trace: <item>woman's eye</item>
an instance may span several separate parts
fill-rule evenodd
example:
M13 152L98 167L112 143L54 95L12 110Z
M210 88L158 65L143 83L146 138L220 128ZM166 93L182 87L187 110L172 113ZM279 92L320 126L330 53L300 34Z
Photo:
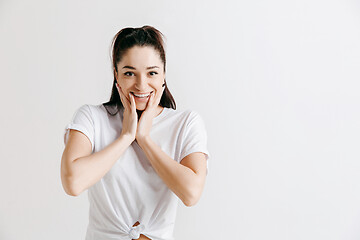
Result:
M134 73L131 72L125 72L124 75L127 76L134 76L132 74ZM150 72L150 75L153 76L159 73L155 72Z
M127 74L134 74L131 72L125 72L124 75L127 76L132 76Z

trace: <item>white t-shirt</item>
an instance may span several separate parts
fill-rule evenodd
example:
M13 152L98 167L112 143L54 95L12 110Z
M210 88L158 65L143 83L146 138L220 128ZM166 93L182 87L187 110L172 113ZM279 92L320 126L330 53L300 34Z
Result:
M139 145L134 141L113 166L97 183L88 188L89 210L89 222L86 235L86 240L125 240L136 239L142 234L154 240L172 240L178 202L179 198L172 192L157 174ZM174 110L170 108L164 108L162 112L154 118L150 135L152 140L167 154L175 161L179 162L187 155L194 152L204 152L208 160L210 156L207 147L207 136L203 120L197 112L188 110L184 111ZM85 134L91 141L93 153L102 150L120 136L122 127L123 109L114 116L109 115L103 105L93 105L85 104L76 111L71 122L65 127L64 144L67 140L69 129L75 129ZM138 221L140 225L132 227ZM207 162L207 174L208 172L208 161Z

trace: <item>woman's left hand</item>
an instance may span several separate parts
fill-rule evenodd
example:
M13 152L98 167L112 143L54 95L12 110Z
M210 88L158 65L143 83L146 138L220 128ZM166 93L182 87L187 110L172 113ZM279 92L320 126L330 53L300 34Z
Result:
M164 86L160 92L156 92L156 94L152 93L145 109L142 113L138 123L136 135L136 141L140 141L150 136L150 131L152 126L152 122L154 118L158 114L157 109L164 90Z

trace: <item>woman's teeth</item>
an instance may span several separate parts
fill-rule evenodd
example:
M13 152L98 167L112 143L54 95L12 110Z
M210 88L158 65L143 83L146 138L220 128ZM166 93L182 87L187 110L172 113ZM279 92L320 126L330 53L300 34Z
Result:
M147 94L138 94L132 93L133 95L140 98L144 98L149 96L150 94L151 93Z

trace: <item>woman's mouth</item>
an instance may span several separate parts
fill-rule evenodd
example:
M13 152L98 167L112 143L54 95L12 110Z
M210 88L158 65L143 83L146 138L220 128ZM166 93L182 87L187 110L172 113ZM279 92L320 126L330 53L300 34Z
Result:
M135 100L142 101L147 101L147 100L152 92L147 93L143 94L131 92L131 93L135 98Z

